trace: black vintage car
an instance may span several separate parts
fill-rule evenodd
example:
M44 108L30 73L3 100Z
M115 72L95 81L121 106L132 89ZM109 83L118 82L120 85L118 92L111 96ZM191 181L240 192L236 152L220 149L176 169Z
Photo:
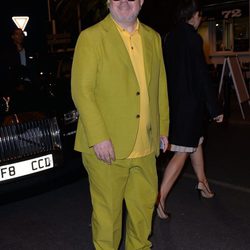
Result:
M19 69L15 74L14 85L10 96L0 96L0 103L0 203L6 202L25 197L40 191L44 191L56 186L69 182L85 174L81 162L80 155L73 150L74 139L77 125L78 115L70 95L70 77L72 57L72 53L59 53L37 58L35 78L31 80L25 74L25 69Z

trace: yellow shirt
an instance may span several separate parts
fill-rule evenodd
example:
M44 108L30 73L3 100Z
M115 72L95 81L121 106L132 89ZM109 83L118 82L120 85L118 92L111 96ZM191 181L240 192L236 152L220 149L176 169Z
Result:
M135 144L133 150L128 158L133 158L142 157L147 155L153 152L151 140L149 131L150 125L150 116L148 92L145 73L142 43L140 32L140 25L138 20L137 22L137 26L135 30L131 33L130 33L121 27L114 21L123 40L129 54L136 76L139 83L140 91L140 116L139 127Z

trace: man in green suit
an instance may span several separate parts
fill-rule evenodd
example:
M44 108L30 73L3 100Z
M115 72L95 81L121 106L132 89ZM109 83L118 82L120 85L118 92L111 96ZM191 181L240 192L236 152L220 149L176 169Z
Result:
M92 232L95 249L100 250L117 250L120 244L122 229L122 214L124 200L126 205L126 237L125 244L127 250L144 249L151 249L151 243L148 238L151 232L152 216L156 202L158 182L155 157L159 155L160 140L164 142L164 152L167 148L168 140L167 140L169 120L166 78L162 54L161 40L159 34L139 21L137 17L144 0L108 0L107 4L110 11L106 18L97 24L81 32L76 45L73 61L72 72L72 96L79 113L79 119L75 143L75 150L82 152L83 163L88 173L93 210L92 217Z

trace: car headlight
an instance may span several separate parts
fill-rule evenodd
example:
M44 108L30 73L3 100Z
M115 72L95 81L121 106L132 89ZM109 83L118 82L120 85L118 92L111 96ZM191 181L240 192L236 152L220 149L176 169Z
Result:
M76 111L78 110L73 110L69 112L64 114L63 117L64 123L65 125L73 123L76 123L78 119L79 115L80 114Z

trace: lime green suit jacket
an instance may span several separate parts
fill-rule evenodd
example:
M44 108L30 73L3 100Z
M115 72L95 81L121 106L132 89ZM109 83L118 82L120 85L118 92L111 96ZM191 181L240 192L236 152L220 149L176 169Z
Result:
M106 18L97 24L81 32L77 41L73 59L71 82L72 97L79 114L79 118L75 141L75 150L85 153L94 153L93 146L94 145L108 139L112 141L117 159L127 158L133 149L138 131L140 110L140 88L129 55L122 39L109 13ZM151 125L148 132L152 139L155 155L159 154L160 135L168 135L169 119L167 88L165 69L163 61L161 42L159 34L149 27L140 22L140 32L142 39L143 52L149 99Z

